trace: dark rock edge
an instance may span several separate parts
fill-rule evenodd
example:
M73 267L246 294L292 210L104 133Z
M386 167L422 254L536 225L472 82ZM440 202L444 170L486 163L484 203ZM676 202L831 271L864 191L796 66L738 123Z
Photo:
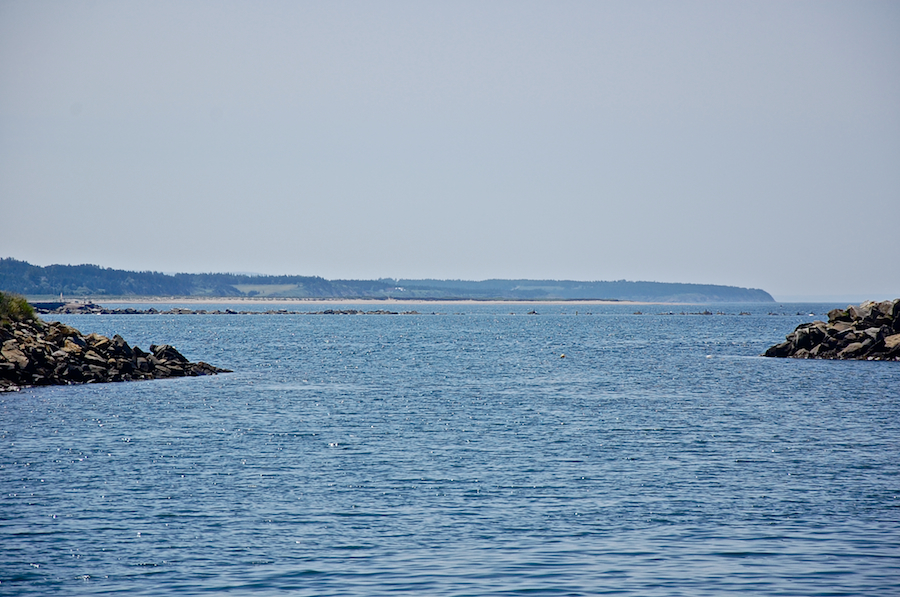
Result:
M786 335L786 341L769 348L762 356L813 359L900 361L900 298L890 301L874 302L870 301L843 309L834 309L828 313L829 322L816 321L800 325L790 334Z
M0 392L18 390L26 387L143 380L208 375L232 372L203 362L192 363L171 345L151 345L149 353L131 346L118 334L111 339L94 333L86 335L62 322L29 321L11 322L0 328Z

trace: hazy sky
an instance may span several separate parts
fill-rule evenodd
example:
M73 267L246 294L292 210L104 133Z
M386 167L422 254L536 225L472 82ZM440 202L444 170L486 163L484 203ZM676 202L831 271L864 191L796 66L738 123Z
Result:
M900 2L600 2L180 2L0 2L0 255L39 263L92 263L117 268L173 272L238 271L348 278L399 277L621 279L725 284L762 288L783 300L802 297L900 298Z

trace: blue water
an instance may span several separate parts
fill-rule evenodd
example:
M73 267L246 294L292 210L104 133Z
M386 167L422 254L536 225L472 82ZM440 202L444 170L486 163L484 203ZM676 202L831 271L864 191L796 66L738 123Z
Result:
M131 344L172 343L190 358L233 369L236 373L214 377L34 389L0 396L0 595L108 594L151 595L722 595L898 595L900 578L900 363L780 360L756 357L802 322L820 318L833 305L726 305L703 307L731 315L657 315L662 307L640 307L568 305L416 305L425 314L392 316L230 315L60 316L81 331L123 335Z

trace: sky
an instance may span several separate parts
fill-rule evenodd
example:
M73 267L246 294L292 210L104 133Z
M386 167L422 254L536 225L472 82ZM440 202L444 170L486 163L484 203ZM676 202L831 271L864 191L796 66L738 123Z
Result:
M891 1L698 2L590 1L168 2L0 0L0 254L40 265L89 263L120 269L178 272L247 272L362 279L383 278L637 280L733 285L767 290L779 300L881 300L900 296L900 3Z

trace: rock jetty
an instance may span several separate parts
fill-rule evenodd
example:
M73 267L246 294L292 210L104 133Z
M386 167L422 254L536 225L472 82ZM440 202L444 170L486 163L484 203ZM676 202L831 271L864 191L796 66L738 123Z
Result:
M84 335L76 329L58 322L46 323L36 318L24 321L6 321L0 328L0 392L35 386L124 381L207 375L231 372L202 362L192 363L170 345L151 345L148 353L130 345L118 334L110 338L96 334Z
M816 321L798 326L795 331L786 336L786 341L770 348L763 355L769 357L785 357L811 359L840 359L900 361L900 298L892 301L875 302L869 301L856 306L851 305L844 309L834 309L828 313L829 322Z

